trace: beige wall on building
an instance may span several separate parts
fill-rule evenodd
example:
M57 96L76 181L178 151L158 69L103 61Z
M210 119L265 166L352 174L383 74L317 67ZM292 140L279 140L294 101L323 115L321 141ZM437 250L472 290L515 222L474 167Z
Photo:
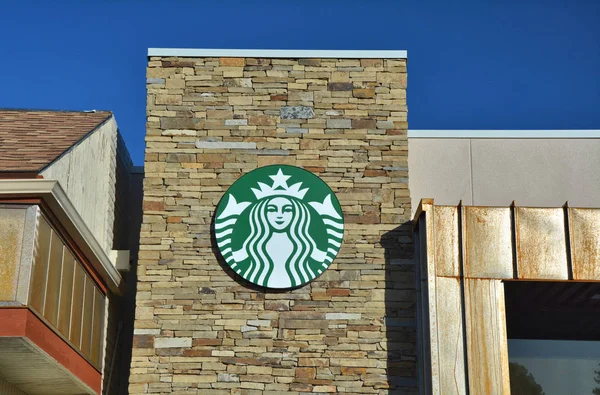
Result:
M600 138L416 138L409 135L409 154L410 188L413 213L421 198L433 198L437 205L455 205L461 200L467 205L507 206L514 200L521 206L537 206L544 207L561 206L567 201L573 207L600 207Z
M1 377L0 378L0 394L5 395L27 395L26 393L20 390L15 386L11 384L6 381Z
M58 180L76 209L107 254L113 249L113 233L114 219L117 152L117 125L113 116L104 124L40 173L44 178Z

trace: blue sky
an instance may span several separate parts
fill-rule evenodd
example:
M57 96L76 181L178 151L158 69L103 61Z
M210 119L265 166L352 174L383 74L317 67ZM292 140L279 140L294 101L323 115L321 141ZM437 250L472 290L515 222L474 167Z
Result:
M409 125L410 129L600 129L600 0L545 1L514 0L496 1L332 1L323 0L285 1L116 1L28 1L4 0L0 14L0 72L2 76L0 108L97 109L113 110L135 164L143 164L145 116L145 70L147 47L310 49L408 49L408 93Z

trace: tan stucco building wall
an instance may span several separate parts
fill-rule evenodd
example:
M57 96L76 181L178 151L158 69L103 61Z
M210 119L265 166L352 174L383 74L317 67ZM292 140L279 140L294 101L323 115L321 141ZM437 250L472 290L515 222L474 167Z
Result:
M413 213L421 198L434 198L437 205L456 205L461 199L464 205L493 206L508 206L514 201L521 206L558 207L568 202L572 207L600 207L600 131L439 131L435 134L454 134L453 138L426 137L434 132L414 130L409 139L409 160L411 197ZM484 135L493 133L494 138L466 137L479 134ZM534 136L525 138L520 136Z

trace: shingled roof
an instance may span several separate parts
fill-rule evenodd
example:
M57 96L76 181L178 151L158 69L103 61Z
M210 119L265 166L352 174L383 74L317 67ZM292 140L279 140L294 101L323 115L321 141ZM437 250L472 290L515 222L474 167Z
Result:
M33 172L38 173L49 164L53 162L72 146L84 138L112 116L112 112L104 111L78 112L74 111L26 110L0 109L0 172Z

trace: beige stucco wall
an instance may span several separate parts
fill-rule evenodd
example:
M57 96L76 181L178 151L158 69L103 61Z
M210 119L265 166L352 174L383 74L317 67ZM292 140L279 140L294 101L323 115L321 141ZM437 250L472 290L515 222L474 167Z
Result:
M44 178L58 180L76 209L107 254L113 248L113 235L115 199L117 144L117 126L114 116L104 124L43 171L40 173Z
M433 138L409 138L409 154L410 188L413 213L421 198L433 198L438 205L455 205L461 200L468 205L507 206L514 200L521 206L537 206L544 207L561 206L567 201L574 207L600 207L600 139L535 138L527 139L513 138L499 139L453 138L449 139Z

